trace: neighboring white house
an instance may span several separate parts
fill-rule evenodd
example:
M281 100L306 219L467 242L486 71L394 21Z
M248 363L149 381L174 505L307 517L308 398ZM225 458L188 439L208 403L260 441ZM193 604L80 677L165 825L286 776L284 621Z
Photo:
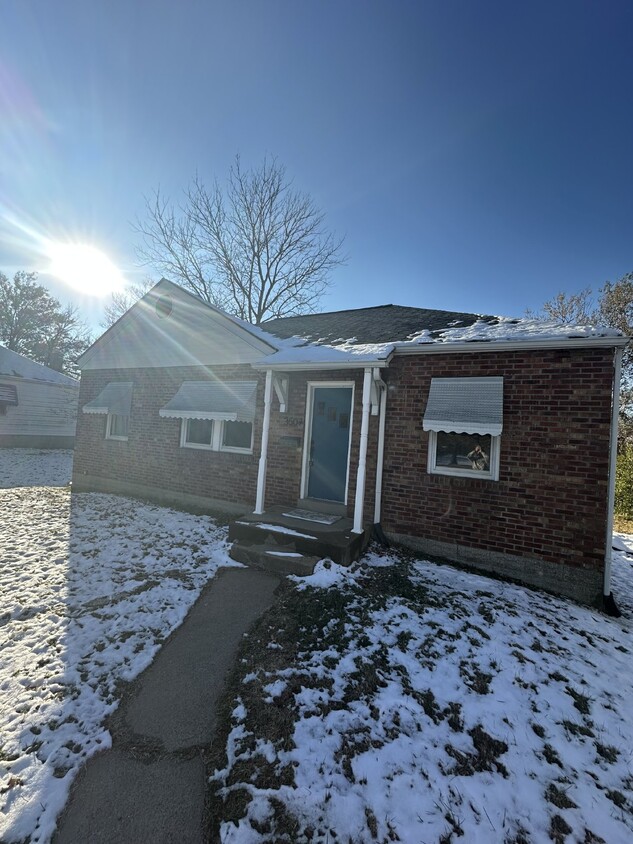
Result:
M79 382L74 379L0 346L0 447L73 448L74 444L79 388Z

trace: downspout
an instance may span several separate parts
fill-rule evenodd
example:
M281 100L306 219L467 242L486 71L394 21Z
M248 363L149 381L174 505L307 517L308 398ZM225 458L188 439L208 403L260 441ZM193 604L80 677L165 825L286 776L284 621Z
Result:
M621 368L623 349L617 348L615 352L613 392L610 442L607 516L603 595L604 610L610 615L621 616L611 592L612 544L617 454L619 407Z
M272 370L268 369L266 373L265 389L264 394L264 412L262 432L262 439L258 471L256 504L254 514L259 515L263 514L264 510L267 458L272 397L273 375Z
M380 389L380 409L377 454L375 489L374 521L373 530L376 537L381 544L388 547L389 543L382 530L381 521L382 484L383 476L384 454L387 396L387 384L379 376L379 370L374 370L374 381Z
M365 487L369 421L371 398L371 387L372 373L371 368L365 368L364 375L362 401L362 415L359 448L359 458L356 488L353 533L363 534L363 511Z

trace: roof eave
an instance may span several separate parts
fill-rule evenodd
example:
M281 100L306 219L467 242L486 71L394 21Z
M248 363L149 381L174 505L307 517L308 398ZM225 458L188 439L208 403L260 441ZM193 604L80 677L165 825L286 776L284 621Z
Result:
M395 355L445 354L511 351L542 350L551 349L605 347L618 348L626 346L629 341L628 337L612 337L560 338L552 338L539 340L509 341L484 340L459 342L436 342L397 346L394 350Z
M357 361L345 361L311 362L307 361L279 363L267 362L265 359L251 364L251 367L256 370L287 371L314 371L325 370L323 371L375 368L388 368L392 355L391 353L388 358Z

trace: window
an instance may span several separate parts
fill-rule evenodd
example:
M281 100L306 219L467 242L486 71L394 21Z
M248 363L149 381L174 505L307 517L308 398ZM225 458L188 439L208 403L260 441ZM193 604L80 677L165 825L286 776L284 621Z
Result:
M181 446L185 447L200 448L212 448L213 444L214 424L213 420L199 419L184 419L182 425L181 442Z
M429 473L499 480L500 437L503 425L503 377L471 377L467 378L432 378L426 409L423 420L423 429L429 432L429 446L427 468Z
M125 441L128 439L129 421L131 409L133 382L110 382L96 397L83 406L83 412L90 414L101 414L106 415L106 439Z
M128 439L129 415L112 414L108 414L107 419L107 424L106 439L122 440L125 441Z
M252 453L253 443L253 422L256 411L257 382L228 382L207 380L209 381L184 381L175 395L159 411L160 417L181 419L181 447L202 448L218 451Z
M428 471L432 473L468 477L475 477L498 480L499 472L499 445L500 437L486 435L438 431L430 431L429 438Z
M251 422L241 422L222 420L192 419L183 419L181 429L181 447L207 449L217 451L228 451L248 453L252 453L253 426Z
M249 422L225 421L223 424L222 449L251 452L252 450L252 443L253 425Z

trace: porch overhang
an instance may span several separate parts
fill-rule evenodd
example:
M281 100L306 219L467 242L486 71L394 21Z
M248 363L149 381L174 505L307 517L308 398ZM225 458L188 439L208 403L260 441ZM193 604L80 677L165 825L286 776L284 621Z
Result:
M342 361L314 361L280 362L262 360L251 364L252 368L260 371L287 372L314 371L330 371L355 369L363 370L369 367L383 369L388 368L392 355L390 354L388 358L382 359L373 358L369 359L358 359Z

